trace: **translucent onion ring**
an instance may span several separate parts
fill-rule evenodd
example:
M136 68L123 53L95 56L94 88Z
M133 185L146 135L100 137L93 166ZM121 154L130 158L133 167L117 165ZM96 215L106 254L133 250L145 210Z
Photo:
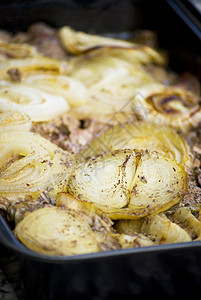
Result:
M126 121L140 110L144 113L142 100L153 92L157 92L160 87L161 89L161 84L155 82L151 76L149 76L139 63L129 59L127 51L122 51L121 55L114 54L113 51L93 53L89 56L83 56L74 61L74 68L71 74L72 77L82 82L87 88L87 102L81 107L76 108L72 110L73 114L80 118L90 118L93 113L93 118L94 118L103 123L114 118L118 119L117 114L122 116Z
M31 132L16 132L8 131L10 132L0 133L0 150L1 154L0 161L0 195L11 201L16 201L30 195L34 198L38 198L43 191L48 192L52 197L56 197L58 192L65 191L69 176L73 170L74 162L74 156L65 151L62 150L47 140L38 135Z
M23 243L29 248L35 251L49 255L75 255L100 251L119 249L120 245L111 227L112 222L108 223L105 215L93 207L93 205L83 203L76 205L75 203L76 208L70 208L65 204L65 200L62 200L62 206L41 208L27 215L15 228L15 232L22 243Z
M87 90L84 84L80 81L75 78L71 78L70 76L61 75L57 75L41 73L42 74L34 74L25 76L23 81L24 83L40 89L41 90L52 94L55 95L64 97L71 107L72 106L79 106L83 105L86 101L87 95Z
M178 243L190 241L192 240L188 232L186 231L177 224L168 219L164 213L159 214L137 220L122 220L118 221L115 227L118 233L126 233L131 235L135 235L137 233L144 234L148 236L153 240L154 240L154 244L163 244Z
M24 44L14 43L8 43L0 41L0 61L3 60L15 58L24 58L31 57L40 56L39 52L37 52L36 48L30 45L23 43Z
M33 122L47 121L68 111L69 106L66 100L61 96L57 96L40 90L34 87L21 83L12 83L5 86L0 87L0 111L3 112L10 111L17 112L21 112L27 114Z
M97 155L103 153L120 149L139 149L156 151L165 156L171 158L175 160L180 164L184 166L187 171L192 167L192 154L188 145L184 138L173 129L166 126L159 126L153 123L146 122L140 121L142 122L136 122L123 124L114 126L108 130L98 135L82 149L78 156L81 160L89 158Z
M69 179L68 187L68 191L77 197L88 202L92 202L108 214L111 219L134 219L158 213L166 210L181 200L187 189L187 175L182 166L178 164L175 160L162 156L158 153L151 151L138 151L126 150L118 150L97 156L80 165Z
M160 64L164 64L165 60L164 57L155 50L147 46L141 45L118 39L98 36L76 31L67 26L64 26L58 31L58 35L62 44L70 53L77 54L94 50L101 48L110 49L122 49L130 51L135 58L139 61L144 62L149 62L153 61Z
M0 113L0 132L13 131L30 131L32 123L30 117L27 115L23 113L15 112L10 112L10 111L8 112Z
M12 59L7 60L0 62L0 75L5 77L7 76L7 72L12 69L18 69L21 74L21 76L23 76L23 72L29 72L44 71L49 72L55 74L61 74L68 73L71 69L71 63L64 60L61 60L43 56L37 56L35 57L29 57L21 59L20 58Z

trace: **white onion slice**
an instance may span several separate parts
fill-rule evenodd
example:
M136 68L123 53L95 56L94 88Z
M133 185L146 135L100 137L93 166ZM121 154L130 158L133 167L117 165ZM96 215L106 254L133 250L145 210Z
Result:
M52 95L48 93L44 92L39 89L20 83L15 84L11 84L0 88L0 111L2 112L9 111L26 113L30 117L32 121L37 122L50 120L57 116L66 112L70 108L64 97L60 96Z

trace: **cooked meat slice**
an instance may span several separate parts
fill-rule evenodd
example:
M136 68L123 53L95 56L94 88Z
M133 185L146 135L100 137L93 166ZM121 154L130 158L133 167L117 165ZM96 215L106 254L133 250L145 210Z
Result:
M186 194L180 202L169 210L168 209L167 214L171 214L176 211L177 207L185 207L189 208L192 213L196 215L199 211L201 206L201 130L198 125L198 127L197 128L189 132L185 137L185 138L190 146L194 154L194 159L193 166L191 171L188 175L188 189Z
M49 122L45 122L33 123L32 131L38 133L52 142L63 149L73 152L76 155L84 145L85 146L103 127L103 125L93 120L89 120L81 121L67 114L61 116L56 118ZM104 125L104 129L109 128Z
M12 42L21 43L28 43L36 47L38 51L47 56L53 57L56 58L63 59L67 58L66 51L64 51L57 37L56 30L45 24L41 22L39 23L35 23L30 26L27 31L28 32L19 32L13 37Z
M52 57L61 59L65 59L67 57L65 52L61 46L58 39L57 40L56 30L55 30L49 26L43 23L36 23L29 27L28 31L30 38L29 43L35 46L39 51L45 55Z

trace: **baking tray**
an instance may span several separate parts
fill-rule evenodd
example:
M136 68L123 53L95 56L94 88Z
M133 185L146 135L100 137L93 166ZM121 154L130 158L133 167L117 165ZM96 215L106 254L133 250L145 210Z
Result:
M201 279L201 241L177 244L111 251L82 255L64 257L48 256L33 252L17 241L5 221L0 216L0 241L7 251L15 254L19 261L19 274L24 287L24 299L56 300L73 299L93 300L118 299L123 296L127 300L136 297L155 297L163 299L167 299L185 296L194 299L200 293ZM32 22L43 21L53 26L58 27L65 25L69 25L76 29L100 33L109 33L127 32L137 29L151 29L157 32L160 47L168 51L170 60L170 67L179 72L188 71L193 72L200 80L201 76L201 59L199 54L201 42L198 36L178 14L167 1L154 1L135 1L131 0L91 1L63 1L53 1L38 0L34 1L0 1L0 28L16 31L25 30Z

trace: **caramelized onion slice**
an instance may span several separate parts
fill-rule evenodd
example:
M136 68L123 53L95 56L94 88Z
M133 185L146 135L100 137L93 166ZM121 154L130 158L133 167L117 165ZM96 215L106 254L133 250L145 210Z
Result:
M187 231L186 231L177 224L168 219L164 213L159 214L136 220L122 220L118 221L115 227L118 233L125 234L129 234L134 236L138 233L139 234L143 234L155 242L152 244L165 244L185 242L192 240L190 236Z
M15 233L21 242L30 249L48 255L74 255L109 250L125 248L141 247L153 245L153 242L143 234L128 235L126 234L119 234L114 231L112 227L113 222L99 209L92 203L85 202L77 199L67 193L59 193L56 202L56 207L44 207L25 215L24 219L18 223L15 229Z
M12 83L5 86L0 86L0 111L3 112L10 111L17 112L21 112L26 114L30 117L32 121L37 122L50 120L57 116L61 115L69 109L69 106L66 100L61 96L48 93L34 87L21 83Z
M120 245L109 225L104 221L104 217L100 215L100 212L97 214L93 207L91 212L89 204L87 210L76 208L76 210L71 208L65 207L48 207L39 209L27 215L16 227L15 232L22 243L32 250L49 255L74 255L109 250L119 249Z
M152 93L146 97L143 103L144 108L148 111L148 120L154 122L159 125L167 125L177 129L184 133L188 132L191 128L196 127L199 123L201 119L200 97L188 90L172 86L173 87L162 87L158 89L158 91Z
M189 232L194 240L201 240L201 221L196 218L188 209L184 207L179 207L174 214L174 218L178 221L176 222L180 222L181 226L185 227Z
M93 203L106 212L111 219L126 219L124 218L134 219L153 214L166 210L181 200L187 189L187 176L183 167L178 164L175 160L162 156L155 152L148 151L120 150L100 155L83 163L75 170L74 174L70 177L68 185L68 191L81 199Z
M32 126L31 120L29 116L23 113L15 112L10 112L10 111L8 112L0 113L0 132L13 131L29 131L31 128L31 124Z
M63 45L66 49L68 51L74 54L79 54L85 51L98 46L115 45L117 46L128 47L132 45L133 44L126 41L125 41L112 38L97 36L99 35L93 35L78 31L73 30L73 29L68 26L64 26L58 31L58 35Z
M180 164L184 166L187 171L192 165L192 155L189 147L186 141L175 130L170 128L166 126L159 126L155 124L144 122L133 122L135 123L130 123L118 125L114 126L96 137L82 149L78 156L82 159L87 159L88 157L95 156L99 154L120 149L139 149L147 150L156 151L165 156L171 158L175 160Z
M22 59L11 59L4 61L0 62L0 75L4 77L6 77L9 70L16 69L20 71L22 78L24 72L32 72L43 71L55 74L61 74L68 73L71 69L71 63L64 60L61 60L43 56L38 56L40 57L29 57Z
M40 55L36 49L36 48L30 45L23 43L24 44L14 43L8 43L0 41L0 61L3 61L8 59L17 58L23 58L39 56Z
M149 218L145 221L144 222L142 226L142 232L143 232L150 235L160 244L165 244L183 242L191 241L192 240L189 234L183 229L178 225L175 223L170 221L165 215L165 214L161 213L161 214L156 215Z
M74 164L74 157L67 152L62 150L47 140L36 134L29 132L16 132L8 131L10 132L0 133L0 151L1 155L0 160L0 193L1 197L4 197L10 201L16 201L20 198L24 199L29 195L36 200L42 192L47 192L51 197L55 198L58 192L65 191L69 176L73 170Z
M131 50L136 59L143 62L154 61L158 63L164 63L164 58L155 50L147 46L141 45L118 39L106 37L100 37L102 36L88 34L83 32L75 31L68 26L64 26L58 31L58 35L63 46L71 53L75 54L79 54L99 48L113 48L122 49L120 48Z

